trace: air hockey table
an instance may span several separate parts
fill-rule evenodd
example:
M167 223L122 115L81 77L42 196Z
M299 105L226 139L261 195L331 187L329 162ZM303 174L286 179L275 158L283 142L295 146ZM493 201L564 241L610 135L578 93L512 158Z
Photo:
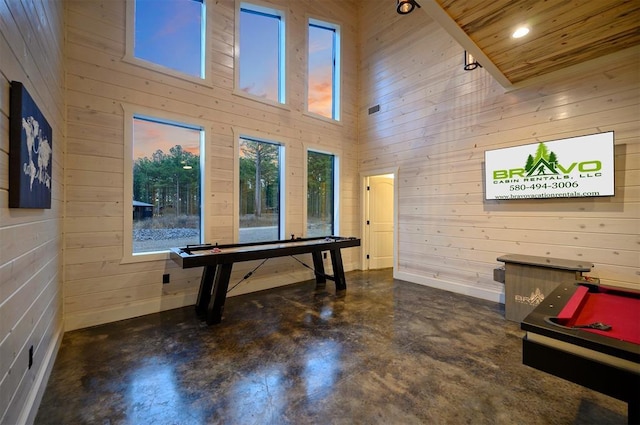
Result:
M215 244L191 245L180 248L171 248L170 253L171 259L183 268L204 267L201 279L199 291L196 303L196 313L210 325L221 322L232 269L234 263L248 261L304 254L311 253L315 278L318 284L326 283L326 279L333 280L337 291L347 290L341 253L341 249L360 246L360 239L353 237L328 236L311 238L294 238L286 240L220 245ZM325 275L322 253L327 251L330 253L333 271L333 276Z

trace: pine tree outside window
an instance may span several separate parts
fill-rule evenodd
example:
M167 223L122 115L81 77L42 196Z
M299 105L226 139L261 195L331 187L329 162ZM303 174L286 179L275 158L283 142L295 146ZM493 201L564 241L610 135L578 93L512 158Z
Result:
M283 223L281 203L283 198L282 187L282 165L283 147L275 143L245 138L240 138L239 147L239 173L240 194L239 205L239 243L277 240L283 237L281 229Z
M336 221L337 213L337 202L336 193L337 181L336 177L337 163L337 158L333 155L309 150L307 156L307 237L328 236L337 234L337 225Z
M204 132L202 128L185 124L180 124L142 116L133 116L133 150L132 249L133 255L146 253L168 251L169 248L202 243L201 190L201 167L200 156Z

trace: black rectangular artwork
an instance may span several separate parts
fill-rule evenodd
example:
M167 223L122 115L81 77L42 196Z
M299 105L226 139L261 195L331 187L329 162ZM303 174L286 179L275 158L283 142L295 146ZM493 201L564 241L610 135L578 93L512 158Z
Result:
M51 208L52 166L52 130L44 116L21 82L12 81L10 95L10 130L9 175L9 208Z

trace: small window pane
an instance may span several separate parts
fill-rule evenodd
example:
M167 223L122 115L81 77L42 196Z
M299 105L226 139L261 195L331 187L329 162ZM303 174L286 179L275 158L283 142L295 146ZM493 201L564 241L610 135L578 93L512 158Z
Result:
M307 180L307 236L309 237L334 235L334 171L335 157L332 155L309 151L307 169L308 173Z
M328 118L335 118L334 105L334 79L335 75L334 66L334 60L335 54L334 49L335 29L309 24L309 31L308 62L308 110Z
M278 240L280 235L280 145L247 139L240 139L240 203L239 242L252 242Z
M188 244L197 244L201 242L201 222L200 205L201 197L200 152L201 130L140 118L134 118L133 171L133 253L165 251L172 247L184 246Z
M135 25L134 56L141 59L173 69L180 72L204 79L203 19L204 15L204 3L200 0L136 0L135 7Z
M239 86L241 91L271 101L284 103L281 84L281 55L285 54L280 50L281 40L281 20L279 16L242 8L240 12L240 19Z

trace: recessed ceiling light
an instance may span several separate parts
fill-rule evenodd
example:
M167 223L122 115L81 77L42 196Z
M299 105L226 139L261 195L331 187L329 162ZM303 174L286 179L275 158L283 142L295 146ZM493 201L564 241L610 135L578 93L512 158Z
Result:
M529 33L530 29L527 27L523 27L525 26L521 27L520 27L515 30L512 35L513 38L519 38L523 37Z

